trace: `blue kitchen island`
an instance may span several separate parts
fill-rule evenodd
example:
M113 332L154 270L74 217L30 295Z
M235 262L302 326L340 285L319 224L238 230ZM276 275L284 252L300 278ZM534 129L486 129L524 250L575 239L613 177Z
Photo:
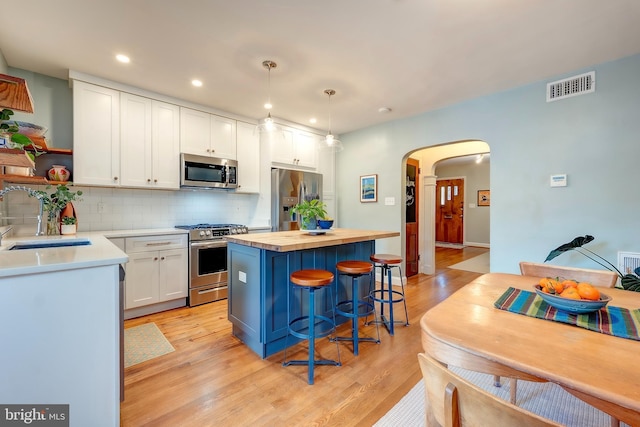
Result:
M344 286L345 278L339 279L335 267L337 262L345 260L368 260L370 255L375 252L375 239L401 236L399 232L346 229L332 229L323 234L312 234L300 230L228 236L228 317L233 326L232 332L263 359L284 349L287 331L287 296L290 273L302 269L324 269L332 272L336 277L332 286L335 296L338 286ZM322 300L315 303L330 315L334 303L326 293ZM306 308L299 299L300 295L293 295L297 302L292 302L292 306ZM289 346L297 342L290 337ZM339 324L348 319L338 319Z

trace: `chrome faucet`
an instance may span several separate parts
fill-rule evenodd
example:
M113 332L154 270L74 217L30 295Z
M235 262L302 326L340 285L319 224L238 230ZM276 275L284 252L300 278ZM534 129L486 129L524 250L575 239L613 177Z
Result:
M45 234L43 228L44 204L44 195L30 188L23 186L15 186L11 185L0 191L0 199L6 194L13 191L23 191L27 192L31 196L37 198L39 201L39 212L37 218L37 223L36 236L40 236Z

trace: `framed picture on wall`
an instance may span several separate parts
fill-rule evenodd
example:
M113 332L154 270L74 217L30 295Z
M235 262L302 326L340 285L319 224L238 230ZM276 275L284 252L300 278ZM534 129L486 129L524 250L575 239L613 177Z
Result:
M372 175L366 175L360 177L360 202L377 202L377 173Z
M490 206L490 190L478 190L477 205L480 206Z

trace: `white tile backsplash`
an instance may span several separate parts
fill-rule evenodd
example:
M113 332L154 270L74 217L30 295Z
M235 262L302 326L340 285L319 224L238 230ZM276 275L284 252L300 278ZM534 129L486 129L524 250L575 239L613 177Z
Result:
M97 231L120 230L172 227L176 225L203 223L235 223L253 226L261 226L270 213L257 211L259 195L238 194L222 190L183 190L177 191L125 189L73 186L72 190L83 190L82 200L74 203L78 218L78 231ZM23 192L16 191L6 194L0 206L0 225L13 224L16 234L30 234L35 231L38 202ZM46 186L30 186L50 193L54 190L46 190ZM102 213L98 212L99 202L103 208ZM16 219L5 219L8 217L16 217Z

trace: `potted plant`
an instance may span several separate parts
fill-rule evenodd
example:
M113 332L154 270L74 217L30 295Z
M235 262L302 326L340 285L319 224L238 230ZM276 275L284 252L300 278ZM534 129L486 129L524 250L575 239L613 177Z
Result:
M301 228L305 230L315 230L317 227L317 220L325 217L327 213L325 209L326 205L319 199L313 199L309 200L305 200L292 208L292 212L293 212L301 216Z
M640 267L636 268L633 273L628 273L624 274L610 262L599 255L583 247L582 246L594 240L594 237L590 235L576 237L570 242L564 244L551 251L545 260L545 262L549 261L561 254L568 251L573 250L581 254L607 269L616 272L620 278L620 287L627 290L640 292Z
M83 192L81 190L75 191L70 191L66 185L57 185L55 191L49 195L46 191L39 190L36 192L43 195L44 209L48 212L47 235L58 235L61 227L60 213L65 210L63 217L73 217L77 225L77 220L75 216L75 210L71 202L76 201L81 201ZM49 189L53 186L49 185L45 188Z
M61 218L61 234L63 235L76 234L76 223L77 219L75 217L69 216L65 216Z

